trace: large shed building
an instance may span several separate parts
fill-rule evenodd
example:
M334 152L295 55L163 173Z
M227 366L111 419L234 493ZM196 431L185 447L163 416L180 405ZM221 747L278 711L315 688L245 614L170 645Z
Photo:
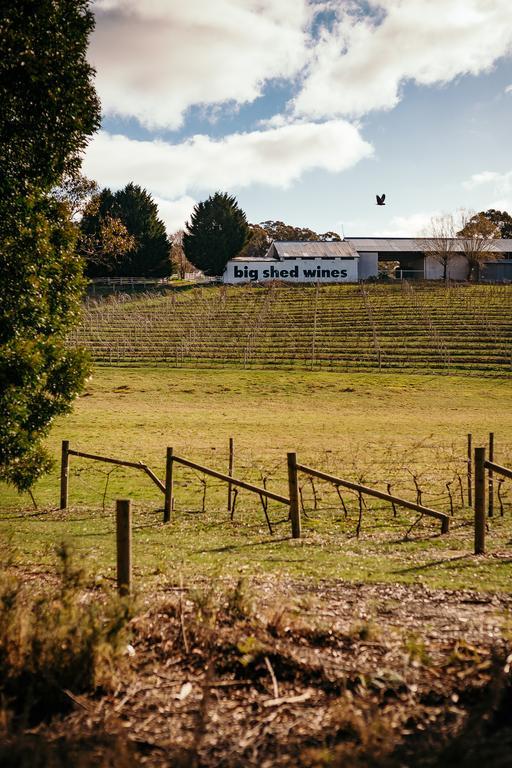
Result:
M349 238L342 241L273 242L264 257L256 258L238 257L228 262L223 277L225 283L257 282L275 280L303 283L308 282L316 283L355 282L379 276L379 261L396 263L394 273L397 278L436 280L443 278L443 265L431 254L435 247L434 240L427 238ZM490 260L484 267L483 279L504 282L512 281L512 239L496 239L485 244ZM462 238L454 238L451 244L452 255L448 267L448 277L453 280L467 280L469 271Z

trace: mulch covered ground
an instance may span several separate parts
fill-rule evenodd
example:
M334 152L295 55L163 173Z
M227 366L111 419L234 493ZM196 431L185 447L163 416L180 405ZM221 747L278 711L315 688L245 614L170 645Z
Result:
M471 766L498 768L512 765L512 694L511 677L512 597L399 585L363 585L334 581L311 582L267 577L236 585L200 583L166 589L147 600L147 611L133 621L133 636L113 692L87 697L68 692L70 712L4 741L0 761L4 766L117 766L231 766L269 768L276 766L340 767Z

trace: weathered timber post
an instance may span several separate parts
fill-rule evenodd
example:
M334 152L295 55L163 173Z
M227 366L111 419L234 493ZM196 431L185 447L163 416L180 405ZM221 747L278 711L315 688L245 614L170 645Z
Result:
M296 455L295 451L287 453L288 471L289 492L290 506L290 514L292 533L292 538L301 538L301 525L299 505L298 482L298 477Z
M494 510L494 488L493 471L489 467L488 472L488 516L493 518ZM489 435L489 456L488 460L493 463L494 459L494 434L492 431Z
M233 437L229 437L229 455L228 474L231 478L233 476L234 468L234 441ZM229 514L232 510L233 500L233 487L231 483L228 483L228 504L227 508Z
M117 581L118 591L121 596L129 595L131 591L131 577L132 563L131 504L130 500L117 500L116 505L116 532L117 554Z
M164 515L163 520L163 523L170 522L173 505L173 447L167 447L166 460L165 487Z
M474 455L474 476L475 480L474 493L474 525L475 529L474 546L474 554L485 554L485 528L486 524L485 515L485 447L475 448Z
M468 499L468 506L472 508L472 434L468 432L467 439L467 477Z
M60 489L60 509L67 509L68 505L68 495L69 473L69 440L62 440L61 459L61 466Z

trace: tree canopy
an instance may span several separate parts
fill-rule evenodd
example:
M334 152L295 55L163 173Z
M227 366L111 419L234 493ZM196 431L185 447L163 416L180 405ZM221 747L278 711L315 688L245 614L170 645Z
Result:
M0 478L15 485L19 490L28 489L50 465L50 459L41 442L56 416L69 410L84 381L88 368L84 353L67 347L66 336L78 317L83 289L82 264L75 252L76 229L72 223L67 205L51 195L51 189L58 185L64 173L79 167L79 155L100 122L99 104L92 82L93 72L86 59L87 43L94 21L86 0L21 0L9 4L9 12L0 14L0 140L2 149L0 159L0 336Z
M92 254L84 250L87 263L87 274L91 277L108 275L117 276L143 276L163 277L171 274L170 245L163 222L158 216L158 208L148 191L130 182L125 188L113 193L108 189L103 189L86 208L80 224L81 238L84 242L95 245ZM119 225L122 225L129 240L122 238L123 232ZM115 244L117 235L117 251Z
M199 203L195 206L183 237L183 248L188 261L208 275L221 275L228 261L239 253L249 237L249 230L245 214L238 205L235 198L224 193L217 192L205 201Z
M498 226L482 213L472 214L471 212L461 211L461 228L456 234L462 238L463 253L467 260L469 268L469 279L478 282L480 278L481 267L487 261L493 260L495 256L491 250L492 240L500 236Z
M288 225L281 221L268 220L259 224L249 224L250 236L240 255L242 256L258 258L264 256L273 241L303 242L308 241L321 241L326 242L342 240L337 233L330 231L320 234L308 228L301 228Z
M495 235L501 238L512 238L512 217L508 212L491 209L474 215L477 217L482 216L497 228L499 234Z

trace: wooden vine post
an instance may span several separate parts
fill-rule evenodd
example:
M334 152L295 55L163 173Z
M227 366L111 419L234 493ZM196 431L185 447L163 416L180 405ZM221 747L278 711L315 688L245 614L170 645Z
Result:
M118 591L121 596L126 596L130 594L131 590L132 560L132 525L131 504L130 500L117 500L116 505L116 533L117 555L117 581Z
M61 459L60 493L60 510L67 509L68 505L69 466L69 440L62 440Z
M163 522L165 523L170 522L173 508L173 447L167 447L166 458L165 489L164 511Z
M475 530L474 545L474 554L485 554L485 548L486 517L485 512L485 447L475 448L474 455L474 476L475 480L474 489L474 526Z
M488 516L493 518L494 510L494 479L493 470L490 468L488 468ZM494 462L494 434L492 431L489 435L489 462Z
M290 516L292 532L292 538L301 538L301 524L299 504L298 481L297 461L295 452L289 452L287 455L289 491L290 509Z
M231 477L233 477L234 467L234 441L233 437L229 437L229 451L228 474ZM233 508L233 487L231 483L228 483L228 496L227 507L228 513L231 513Z
M467 439L467 479L468 501L468 506L472 508L472 442L472 434L468 432Z

